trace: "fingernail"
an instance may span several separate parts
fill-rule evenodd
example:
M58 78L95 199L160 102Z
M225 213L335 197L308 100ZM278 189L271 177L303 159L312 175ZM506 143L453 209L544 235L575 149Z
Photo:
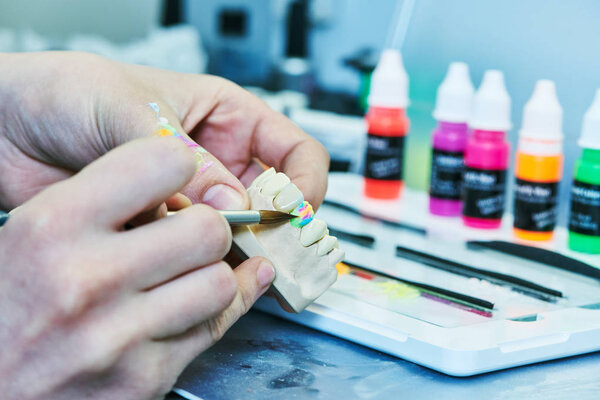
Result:
M221 210L238 210L244 208L244 199L240 193L231 187L224 184L218 184L208 189L204 195L202 202L213 207L213 208Z
M275 276L275 271L273 266L269 263L263 262L259 267L257 271L257 279L259 284L263 289L268 287L273 281Z

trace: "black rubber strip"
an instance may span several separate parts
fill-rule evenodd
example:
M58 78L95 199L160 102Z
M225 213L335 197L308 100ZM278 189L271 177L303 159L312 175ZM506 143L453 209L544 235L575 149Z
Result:
M323 203L324 204L347 211L356 215L362 216L362 217L378 221L385 225L406 230L422 235L426 235L427 231L425 228L410 224L401 222L384 219L384 218L366 213L352 206L331 200L325 199Z
M600 280L600 269L584 262L553 251L532 246L523 245L504 241L470 241L466 244L473 248L485 248L543 264L580 275L598 280Z
M455 300L460 303L466 304L477 308L481 308L491 312L494 308L494 303L487 300L482 299L434 286L401 278L363 266L349 262L343 260L343 263L351 267L363 270L375 275L381 276L386 278L404 283L427 291L433 294L437 294L444 297Z
M364 247L371 248L373 247L375 242L375 238L368 235L364 235L356 234L340 230L329 225L328 228L330 234L338 238Z
M557 297L563 297L562 292L535 283L521 278L493 271L486 270L473 267L416 250L397 245L396 250L396 256L404 258L427 265L431 267L449 272L471 278L475 278L482 279L497 284L510 287L512 290L549 302L555 302Z

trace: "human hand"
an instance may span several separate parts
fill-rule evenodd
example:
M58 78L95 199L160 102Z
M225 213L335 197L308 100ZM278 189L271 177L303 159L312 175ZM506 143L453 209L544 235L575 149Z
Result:
M131 142L98 159L73 177L44 190L15 211L0 233L0 346L4 350L0 362L0 393L6 399L146 399L162 397L172 386L182 369L200 352L219 339L225 331L267 288L273 278L273 267L265 259L251 258L233 270L221 260L231 246L231 231L225 220L210 207L199 205L189 207L174 216L157 220L130 230L121 229L132 217L170 197L195 176L195 162L189 150L177 140L169 138L153 138ZM200 176L198 184L205 185Z
M0 208L9 209L19 205L48 185L68 177L111 149L132 139L150 136L158 127L154 111L147 105L151 101L160 105L161 113L179 132L184 132L214 155L206 155L212 166L196 176L182 191L195 203L205 203L217 208L239 209L248 207L248 198L244 189L262 170L256 159L287 174L314 206L319 206L325 194L328 164L328 155L322 146L282 115L273 111L260 100L231 82L213 76L181 74L145 67L121 64L83 53L0 54L0 172Z

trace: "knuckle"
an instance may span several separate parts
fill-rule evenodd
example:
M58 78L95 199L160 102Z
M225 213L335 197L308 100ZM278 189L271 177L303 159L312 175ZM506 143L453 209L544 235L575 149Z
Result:
M226 323L226 315L220 315L220 316L209 320L205 322L205 325L210 338L211 345L219 341L223 337L226 332L228 327Z
M60 215L60 210L51 202L49 202L44 210L42 207L32 207L24 210L15 217L19 222L14 225L20 225L20 228L27 232L28 239L33 242L42 244L56 236L62 231L61 227L65 224L57 218L54 218L55 215Z
M102 329L89 329L87 334L84 339L82 355L82 370L88 373L97 374L112 370L126 352L130 345L122 334L122 331L113 329L108 330Z
M101 283L95 279L91 279L91 277L81 276L82 274L77 272L74 268L66 268L64 274L60 274L58 284L60 284L60 290L57 297L57 312L63 319L68 320L76 318L84 313L96 300L102 292L103 288Z
M253 305L255 301L254 293L253 293L249 291L241 291L241 302L242 308L243 309L239 310L240 315L242 315L249 311L250 309Z

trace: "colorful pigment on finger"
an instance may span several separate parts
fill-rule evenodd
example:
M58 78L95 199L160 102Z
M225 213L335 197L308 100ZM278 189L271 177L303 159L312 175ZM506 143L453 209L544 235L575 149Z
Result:
M160 114L159 116L160 108L157 103L155 103L151 102L153 103L148 103L148 107L149 106L152 108L156 115L157 119L160 119Z
M312 206L307 201L303 201L300 205L293 210L290 214L298 216L290 221L291 225L297 228L300 228L308 224L314 217L314 212Z
M175 137L182 141L189 148L194 152L197 165L196 173L201 173L207 170L210 166L214 165L214 162L205 159L204 154L208 153L204 148L189 138L187 135L179 133L174 127L169 124L167 119L159 116L160 109L157 103L148 103L149 106L155 111L159 127L153 134L154 136L163 137Z

